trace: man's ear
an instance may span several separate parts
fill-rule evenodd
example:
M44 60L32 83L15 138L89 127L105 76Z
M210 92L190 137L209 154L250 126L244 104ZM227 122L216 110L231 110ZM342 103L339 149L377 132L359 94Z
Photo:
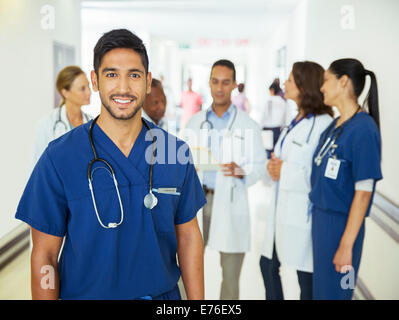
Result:
M93 69L90 74L92 85L93 91L97 92L98 90L99 92L98 87L98 78L96 73Z
M148 72L147 75L147 89L146 93L149 94L151 93L151 86L152 80L152 76L151 72Z

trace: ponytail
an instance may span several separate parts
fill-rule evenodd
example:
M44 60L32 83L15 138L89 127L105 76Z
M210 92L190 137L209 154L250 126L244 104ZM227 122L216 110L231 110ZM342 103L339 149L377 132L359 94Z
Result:
M367 101L368 112L370 115L375 121L379 129L380 129L379 108L377 83L375 74L371 71L367 70L365 70L365 75L369 75L371 80L370 87L369 91L363 104L363 108L365 105Z
M58 107L61 108L66 102L65 98L62 96L62 93L61 96L61 100Z
M375 74L371 71L365 69L360 61L353 59L348 58L346 59L340 59L335 61L330 65L329 70L336 75L338 79L345 75L349 77L351 81L353 86L354 92L357 98L360 96L364 88L366 76L369 75L371 80L370 87L369 91L363 104L363 107L367 106L366 110L374 120L378 128L380 129L379 108L377 83Z

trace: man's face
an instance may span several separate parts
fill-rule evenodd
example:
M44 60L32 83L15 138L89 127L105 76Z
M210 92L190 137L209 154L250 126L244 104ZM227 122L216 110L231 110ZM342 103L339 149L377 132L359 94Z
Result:
M144 103L143 108L150 118L156 122L157 122L163 118L165 114L166 108L166 97L164 93L163 88L160 86L154 86L156 87L152 87L151 91L147 96Z
M131 49L121 48L117 48L106 53L102 59L98 72L98 78L94 71L90 72L94 91L99 91L100 98L103 106L110 114L114 118L120 120L128 120L134 117L143 105L146 94L151 93L151 73L145 74L145 69L143 65L139 54Z
M215 66L212 70L209 84L210 84L211 93L213 100L213 104L217 106L220 105L224 106L231 103L231 93L236 87L236 83L233 78L233 71L227 67L223 66Z

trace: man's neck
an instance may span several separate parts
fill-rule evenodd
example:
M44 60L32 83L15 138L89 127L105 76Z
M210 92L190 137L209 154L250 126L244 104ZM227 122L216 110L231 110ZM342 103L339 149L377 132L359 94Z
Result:
M220 119L229 108L231 104L231 100L228 104L218 105L217 105L214 103L212 104L212 108L216 115L217 115Z
M142 128L141 109L138 111L134 117L128 120L119 120L112 117L106 109L102 106L100 115L98 119L97 123L104 132L110 138L126 157L128 157L133 146Z
M150 118L154 123L154 125L155 123L158 127L160 120L155 119L151 117Z

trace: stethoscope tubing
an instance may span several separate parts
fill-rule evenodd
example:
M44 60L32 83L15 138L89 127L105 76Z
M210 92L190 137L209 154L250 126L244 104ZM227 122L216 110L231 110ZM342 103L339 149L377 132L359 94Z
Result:
M211 121L209 120L208 119L208 110L206 110L205 113L205 120L201 122L200 127L200 129L203 129L204 124L208 123L210 127L208 129L212 130L214 127ZM234 104L233 106L235 111L234 114L234 116L228 128L229 131L231 131L232 127L235 122L238 111L237 112L237 108Z
M113 167L104 159L98 157L97 151L95 147L92 132L93 128L99 117L97 116L90 125L89 130L89 141L93 152L94 158L89 162L87 172L87 176L93 204L98 221L102 227L107 228L105 229L115 228L121 224L122 224L124 217L124 213L123 206L117 181ZM106 165L112 177L116 189L121 212L121 218L118 223L114 222L110 222L108 226L104 225L101 219L97 208L92 181L92 167L95 162L100 162ZM156 147L155 143L155 139L153 135L149 126L143 118L142 120L143 123L152 136L152 142L153 148L152 157L149 170L149 196L150 194L153 206L149 209L152 209L158 202L157 198L153 195L152 190L152 180L154 160Z
M307 145L308 144L314 128L316 117L316 116L311 117L313 118L311 129L310 128L306 141ZM287 136L293 128L291 129L287 126L282 130L286 129L285 132L285 133L281 140L281 149L283 144L282 143ZM299 124L299 122L296 123Z
M57 120L55 122L53 126L53 135L55 136L56 129L59 124L62 124L64 128L64 133L68 132L68 125L62 120L61 113L62 106L60 107L59 107ZM90 121L89 120L88 116L84 113L83 114L86 122ZM69 125L69 129L72 129L71 125L70 127Z

